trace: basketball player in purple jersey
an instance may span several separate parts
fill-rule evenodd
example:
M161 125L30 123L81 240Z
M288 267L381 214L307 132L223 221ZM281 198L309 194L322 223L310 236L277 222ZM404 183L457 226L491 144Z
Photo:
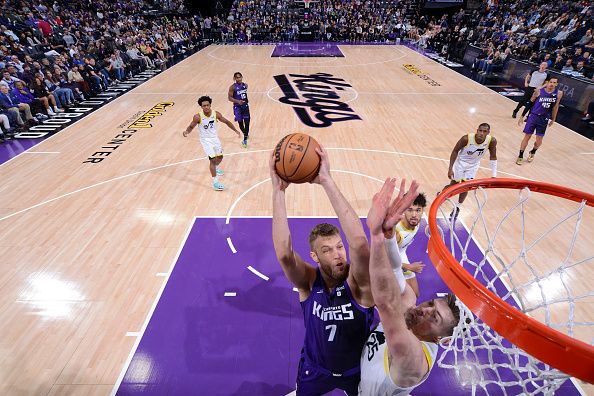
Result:
M532 162L536 152L542 143L547 126L551 126L555 122L563 92L557 89L558 81L557 77L551 77L543 88L536 90L532 96L531 101L534 103L529 115L526 120L526 124L523 131L525 134L520 146L519 156L515 163L520 166L523 162L523 154L533 133L536 133L536 139L533 148L528 154L527 162ZM517 122L520 127L523 117Z
M248 85L242 81L243 77L240 72L235 72L234 77L235 83L229 87L228 96L228 100L233 103L233 108L235 119L238 123L241 131L242 131L244 138L242 142L242 147L247 149L250 121L250 114L247 93Z
M323 395L337 388L344 390L348 396L357 395L360 376L360 357L365 343L370 334L374 312L369 280L369 247L360 219L340 191L331 177L327 153L321 146L318 152L321 158L319 175L312 182L323 187L336 213L347 240L351 264L347 263L346 251L338 228L327 223L318 224L309 234L310 258L318 264L318 268L306 263L292 247L292 239L288 225L285 197L285 191L289 184L281 179L275 171L275 158L273 153L270 160L270 172L273 188L273 240L277 257L287 278L298 289L300 302L303 312L306 332L297 375L297 396ZM407 208L416 197L411 196Z

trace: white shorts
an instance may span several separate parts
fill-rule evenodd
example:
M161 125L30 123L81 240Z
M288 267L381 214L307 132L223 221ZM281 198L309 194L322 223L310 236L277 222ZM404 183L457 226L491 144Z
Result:
M205 154L210 158L214 158L218 156L222 156L223 154L222 146L220 140L217 138L201 138L200 141L203 147Z
M470 167L461 165L457 163L454 163L453 170L454 175L453 178L454 181L459 182L474 179L479 168L479 166L474 166Z

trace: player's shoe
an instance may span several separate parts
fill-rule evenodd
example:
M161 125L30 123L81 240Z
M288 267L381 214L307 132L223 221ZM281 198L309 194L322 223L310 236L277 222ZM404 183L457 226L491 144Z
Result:
M222 169L218 168L216 170L216 176L222 176L224 175L224 171Z
M534 158L535 154L531 153L530 152L527 158L527 162L530 163L534 160Z
M523 161L523 158L519 157L518 157L516 161L517 166L518 165L522 165Z
M218 182L214 182L213 185L215 191L223 191L224 189L224 185L222 183Z
M244 139L241 144L242 148L247 148L248 146L247 139Z

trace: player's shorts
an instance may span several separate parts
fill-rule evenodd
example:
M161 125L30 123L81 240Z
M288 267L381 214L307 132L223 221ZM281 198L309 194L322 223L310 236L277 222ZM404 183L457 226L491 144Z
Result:
M534 134L534 133L538 136L544 136L549 120L544 116L533 114L529 114L526 124L523 131L526 134Z
M406 280L416 278L416 276L415 272L407 270L402 269L404 276L404 277Z
M305 361L304 357L301 357L299 364L297 376L297 385L296 396L316 396L323 395L335 389L341 389L349 396L354 396L358 395L358 385L360 381L360 370L354 374L346 376L335 376L325 370L319 368L312 365Z
M250 119L250 114L249 107L248 103L243 105L234 105L233 108L234 113L235 121L239 122L245 119Z
M223 155L223 151L221 143L218 138L201 138L200 141L203 147L205 154L211 159L215 158L215 157Z
M479 166L473 166L469 167L455 162L453 168L453 174L454 172L453 181L460 182L474 179L478 170Z

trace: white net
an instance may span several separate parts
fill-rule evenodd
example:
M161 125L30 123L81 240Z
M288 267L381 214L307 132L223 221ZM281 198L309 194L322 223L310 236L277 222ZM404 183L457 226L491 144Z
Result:
M465 233L458 230L462 225L459 219L454 221L448 209L455 207L451 198L438 209L442 218L438 222L442 236L452 254L472 276L507 303L550 327L590 344L594 342L594 314L590 308L594 302L594 287L586 281L594 271L594 258L589 237L594 234L594 223L591 215L585 222L585 201L580 204L548 195L532 194L528 188L519 190L517 201L508 208L502 207L498 194L506 194L506 201L516 191L507 189L489 190L489 194L494 195L488 208L488 189L480 188L470 193L461 213L466 220L471 219ZM474 394L534 395L539 394L551 395L562 386L569 376L541 362L503 338L460 303L461 319L449 343L442 343L444 350L438 361L438 366L454 370L459 382ZM477 241L486 246L482 251Z

